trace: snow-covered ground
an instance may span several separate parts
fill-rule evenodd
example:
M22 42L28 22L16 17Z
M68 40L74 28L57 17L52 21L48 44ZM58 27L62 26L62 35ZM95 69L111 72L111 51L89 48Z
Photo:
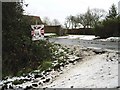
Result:
M92 40L96 38L94 35L70 35L66 36L61 36L57 38L61 38L72 39L79 39L88 40Z
M97 38L97 37L94 36L96 35L70 35L66 36L61 36L56 38L67 39L75 39L88 40L93 40ZM120 41L120 37L108 37L110 38L102 39L98 39L96 40L103 41Z
M105 49L97 48L94 47L90 48L90 42L91 43L97 43L95 42L91 42L95 37L96 36L86 35L70 35L68 36L64 36L58 37L56 38L63 39L74 39L79 40L77 39L83 39L83 41L81 40L81 44L76 41L77 43L74 44L75 43L73 41L69 42L73 44L69 45L65 40L64 42L57 39L56 41L59 42L63 42L61 45L67 49L68 47L69 53L70 54L64 53L68 56L67 59L69 63L66 65L62 67L61 71L52 71L48 73L50 73L50 77L52 77L51 81L48 83L45 82L45 83L41 85L41 81L47 80L48 77L44 78L46 79L36 78L35 79L35 75L33 75L29 78L27 77L29 76L23 77L18 77L8 78L7 81L4 81L0 82L1 87L3 84L4 83L10 81L14 81L15 79L31 79L30 81L26 81L25 83L17 85L14 85L14 87L20 87L25 88L28 86L30 87L28 88L35 86L35 88L75 88L114 88L118 86L118 56L119 52L114 51L116 50L110 51L106 51ZM120 38L115 38L111 37L103 40L110 40L112 39L117 40ZM61 52L65 52L64 50L60 49L58 50ZM88 47L84 47L85 44L84 43L89 46L89 49ZM92 40L88 42L86 42L84 41L87 40ZM99 43L102 43L104 46L104 43L100 41ZM62 56L60 59L64 59ZM43 74L42 78L45 76ZM111 44L111 45L115 45L113 44ZM78 61L75 60L77 59ZM74 45L76 44L78 45ZM83 47L82 45L83 43ZM116 42L115 44L116 45ZM76 62L73 62L74 61ZM71 62L73 63L70 63Z
M118 53L116 52L105 52L98 51L97 53L99 52L99 54L97 54L95 50L83 48L80 49L80 46L68 46L73 50L75 50L79 57L82 56L83 59L81 59L73 64L74 63L70 63L66 65L64 66L66 67L62 67L62 71L54 71L50 72L50 77L52 77L51 81L43 84L44 85L38 84L45 80L44 78L43 80L40 78L35 78L34 74L32 75L32 79L30 78L27 77L29 76L23 77L24 76L18 77L8 78L7 81L2 81L1 85L1 86L3 85L2 83L11 82L6 85L12 85L12 87L17 89L20 87L25 89L26 88L62 88L114 88L118 87ZM17 79L17 80L24 79L31 79L31 80L23 83L24 84L13 85L12 82L13 81ZM72 62L72 58L74 61L78 57L73 56L73 58L70 54L69 58ZM49 76L45 77L48 78L48 77Z
M53 81L53 83L48 85L44 86L45 89L45 87L52 88L72 88L70 87L77 88L114 88L118 86L118 57L116 53L112 53L106 52L108 53L98 55L90 56L89 56L85 58L84 58L83 62L80 62L75 65L69 66L69 68L65 69L63 73L64 74L62 74Z
M45 33L44 36L52 36L56 35L56 33Z
M103 39L99 39L99 41L120 41L120 37L108 37L110 38Z

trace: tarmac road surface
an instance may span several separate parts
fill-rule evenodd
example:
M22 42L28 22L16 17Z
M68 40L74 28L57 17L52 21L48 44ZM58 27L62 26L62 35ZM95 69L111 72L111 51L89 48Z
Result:
M116 50L116 51L120 50L120 46L119 48L120 42L116 41L107 41L93 40L89 40L75 39L74 39L60 38L50 38L49 41L52 42L53 42L65 45L79 45L89 48L93 47L91 48L98 48L112 50Z

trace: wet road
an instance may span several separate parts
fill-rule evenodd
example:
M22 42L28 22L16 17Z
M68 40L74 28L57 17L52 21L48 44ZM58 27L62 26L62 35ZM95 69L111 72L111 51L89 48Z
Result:
M116 50L116 51L120 50L120 45L119 47L120 43L120 42L116 41L107 41L93 40L87 40L77 39L73 39L59 38L50 38L49 41L52 42L53 42L66 45L79 45L90 48L98 48L112 50Z

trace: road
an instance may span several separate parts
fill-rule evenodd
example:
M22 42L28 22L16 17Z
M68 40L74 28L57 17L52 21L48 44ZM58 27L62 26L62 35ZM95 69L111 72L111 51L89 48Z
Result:
M52 42L53 42L66 45L79 45L89 48L93 48L91 47L95 48L99 48L111 50L118 50L116 51L120 50L120 46L119 48L120 42L114 41L105 41L93 40L89 40L75 39L59 38L50 38L49 41Z

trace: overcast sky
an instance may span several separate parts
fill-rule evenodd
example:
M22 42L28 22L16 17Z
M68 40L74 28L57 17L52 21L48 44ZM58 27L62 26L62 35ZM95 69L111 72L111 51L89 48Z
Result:
M48 18L49 16L50 20L57 19L63 24L65 20L65 17L71 15L75 15L81 13L83 13L87 11L88 7L91 9L96 8L103 9L107 11L108 11L108 10L111 6L113 3L117 6L115 7L118 7L118 1L120 1L120 0L24 0L25 3L29 4L28 7L24 7L26 14L30 15L34 15L42 17L40 18L42 19L47 16Z

